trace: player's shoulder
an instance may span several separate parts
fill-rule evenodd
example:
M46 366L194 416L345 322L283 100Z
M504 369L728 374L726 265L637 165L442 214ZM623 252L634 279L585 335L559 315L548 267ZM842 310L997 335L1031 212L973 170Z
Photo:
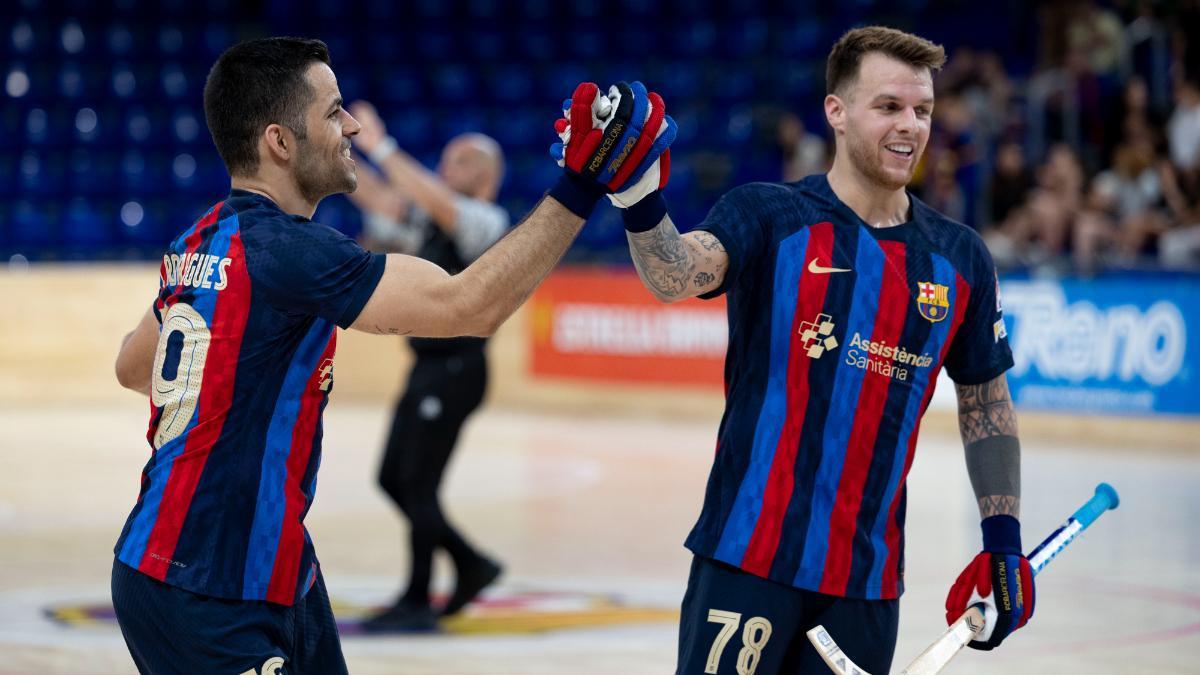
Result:
M779 208L792 209L798 206L820 209L831 209L835 202L824 175L816 174L795 182L752 182L735 187L723 196L722 200L748 210L769 210Z
M238 229L244 245L248 248L264 246L273 247L305 246L347 239L345 235L332 227L300 215L286 213L267 198L259 195L232 195L225 205L231 214L236 213L238 221Z
M913 206L913 218L936 252L952 257L967 256L971 259L987 253L986 243L976 230L939 212L918 198L910 194Z

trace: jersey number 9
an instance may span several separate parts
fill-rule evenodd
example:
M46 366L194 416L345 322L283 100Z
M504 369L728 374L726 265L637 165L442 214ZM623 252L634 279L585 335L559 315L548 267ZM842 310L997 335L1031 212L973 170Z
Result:
M158 449L184 432L193 417L197 406L211 334L204 317L186 302L173 304L163 317L162 328L156 350L151 396L153 405L162 409L153 443L154 448Z

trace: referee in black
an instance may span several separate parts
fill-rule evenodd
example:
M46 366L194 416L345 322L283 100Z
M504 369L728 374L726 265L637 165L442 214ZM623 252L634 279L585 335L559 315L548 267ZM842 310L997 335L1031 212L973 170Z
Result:
M363 621L367 632L403 632L435 630L438 617L456 614L502 573L499 564L478 552L449 522L439 503L438 488L464 422L482 402L488 380L484 338L461 337L444 339L409 338L416 358L404 393L397 405L379 476L380 485L410 522L411 571L408 586L394 605ZM435 174L405 152L386 133L382 120L369 103L359 101L350 108L364 128L353 140L355 146L383 171L383 176L364 166L358 167L358 189L348 196L362 210L366 234L376 247L423 257L454 275L463 270L508 230L509 214L495 203L505 165L500 147L492 138L475 132L457 136L446 145ZM434 551L444 549L453 561L457 576L454 590L447 603L436 611L431 605L430 590Z

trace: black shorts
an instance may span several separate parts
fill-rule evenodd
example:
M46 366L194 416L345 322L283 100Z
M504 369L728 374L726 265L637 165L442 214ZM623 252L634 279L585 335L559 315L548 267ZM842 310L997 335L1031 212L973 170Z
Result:
M697 556L693 561L686 593L682 603L677 674L682 675L736 675L743 672L757 675L830 673L829 669L806 637L806 631L819 624L824 626L853 663L871 673L889 673L897 637L899 600L867 600L835 597L788 586L755 576L723 563Z
M112 572L112 599L121 631L140 674L184 674L207 673L235 675L288 675L298 673L345 674L347 669L322 576L318 570L312 587L302 600L290 607L259 601L228 600L204 596L162 583L115 560Z

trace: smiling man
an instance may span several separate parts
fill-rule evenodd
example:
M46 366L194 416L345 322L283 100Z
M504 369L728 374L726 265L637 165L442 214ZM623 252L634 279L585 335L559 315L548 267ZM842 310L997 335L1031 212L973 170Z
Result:
M607 192L625 189L625 183L565 173L520 225L456 274L413 255L369 253L335 230L310 219L324 196L355 190L357 179L349 148L362 126L345 110L326 46L318 40L271 38L241 43L225 51L209 73L204 92L205 119L231 179L231 192L169 244L161 269L157 298L120 347L115 372L122 386L150 395L149 457L142 474L140 492L115 548L111 593L118 622L137 668L141 673L345 674L346 667L319 563L303 521L313 501L321 455L322 413L333 385L336 327L386 334L437 337L490 335L519 306L570 245L593 205ZM631 164L654 163L666 146L646 143ZM571 152L587 159L592 150L576 148L592 129L579 133Z
M919 423L943 366L957 385L966 463L982 517L983 549L954 584L945 608L951 621L976 601L986 604L987 627L973 647L989 650L1029 619L1033 608L1033 578L1021 549L1018 516L1020 473L1015 420L1004 373L1013 363L1001 316L994 265L982 241L972 230L934 211L906 191L929 137L934 101L932 74L944 64L943 48L917 36L880 26L851 30L834 45L827 61L826 118L836 137L836 155L830 172L787 184L750 183L725 194L695 231L679 235L659 194L623 211L632 256L645 286L663 302L727 294L730 332L725 371L727 402L702 512L685 544L695 555L682 607L678 673L813 673L827 670L803 634L822 623L853 661L872 672L889 672L895 644L904 565L905 479L913 458Z

